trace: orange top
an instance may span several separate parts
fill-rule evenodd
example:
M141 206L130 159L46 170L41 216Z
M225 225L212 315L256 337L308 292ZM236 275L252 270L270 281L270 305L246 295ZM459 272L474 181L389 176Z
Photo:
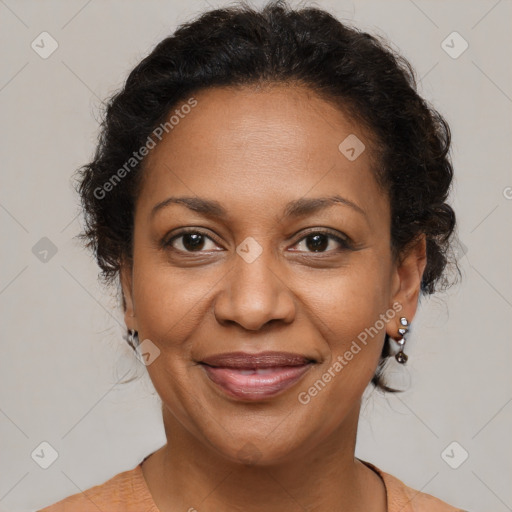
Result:
M101 510L107 512L159 512L147 486L142 470L142 461L135 468L119 473L104 483L93 487L82 493L75 494L37 512L89 512ZM387 512L465 512L430 495L412 489L395 477L382 471L372 464L365 461L361 461L380 475L385 485L387 496Z

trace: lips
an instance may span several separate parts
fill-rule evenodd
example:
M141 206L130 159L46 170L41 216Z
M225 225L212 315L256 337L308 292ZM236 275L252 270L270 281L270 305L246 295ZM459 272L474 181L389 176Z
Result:
M243 352L231 352L207 357L200 362L215 367L221 367L241 369L268 368L283 366L298 366L306 364L310 362L314 362L314 360L299 354L284 352L263 352L256 354L251 354Z
M316 361L303 355L285 352L264 352L257 354L252 354L241 352L231 352L208 357L202 360L201 365L209 379L228 395L238 399L253 401L274 396L293 386L313 365Z

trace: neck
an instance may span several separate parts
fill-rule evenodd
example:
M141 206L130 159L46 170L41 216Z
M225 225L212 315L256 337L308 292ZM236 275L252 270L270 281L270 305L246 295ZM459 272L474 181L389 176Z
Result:
M161 512L178 510L206 512L224 510L251 512L264 510L270 512L286 510L337 511L385 511L385 489L380 477L354 457L359 409L359 403L357 409L347 416L347 421L329 436L309 450L302 450L275 464L259 465L257 460L243 464L234 462L225 458L206 442L202 442L181 425L165 407L163 412L167 443L144 462L143 472L154 501Z

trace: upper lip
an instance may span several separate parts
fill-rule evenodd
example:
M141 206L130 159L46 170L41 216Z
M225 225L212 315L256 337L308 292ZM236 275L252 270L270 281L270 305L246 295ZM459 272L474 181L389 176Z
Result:
M241 369L266 368L289 366L300 366L316 361L303 355L289 352L280 352L268 351L258 353L234 352L218 354L202 359L200 363L215 367L223 367Z

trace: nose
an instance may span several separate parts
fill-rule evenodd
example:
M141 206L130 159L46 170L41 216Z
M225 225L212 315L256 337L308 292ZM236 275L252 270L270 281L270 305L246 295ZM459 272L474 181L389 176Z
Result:
M234 268L227 274L222 282L223 286L215 301L214 312L217 320L221 325L237 324L247 330L260 330L273 321L287 324L293 322L296 307L292 291L287 285L284 271L280 271L278 265L273 264L270 249L266 248L254 261L249 262L237 254L234 259Z

